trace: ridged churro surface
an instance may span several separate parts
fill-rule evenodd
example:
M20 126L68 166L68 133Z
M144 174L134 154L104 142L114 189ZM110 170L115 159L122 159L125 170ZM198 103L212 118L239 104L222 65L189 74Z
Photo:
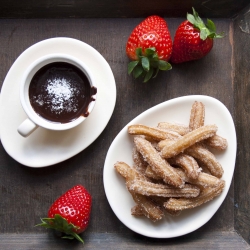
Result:
M181 136L177 132L169 130L164 130L159 128L155 128L143 125L139 124L141 125L132 125L128 127L128 133L132 135L142 135L147 136L157 141L165 139L173 139L178 138Z
M219 163L214 155L208 150L199 144L195 144L187 149L186 150L185 152L202 162L207 168L210 172L211 174L219 178L221 178L224 172L222 167L220 163Z
M162 159L160 155L152 145L146 140L144 138L136 137L135 139L134 137L134 142L137 149L142 155L145 160L159 176L161 176L163 180L167 183L177 187L183 187L184 183L180 177L164 159Z
M162 157L166 158L170 158L182 152L189 147L195 144L196 143L206 139L214 135L216 135L215 134L217 130L217 126L215 125L206 125L204 126L196 129L190 132L179 139L175 141L170 145L163 148L161 152Z
M164 207L170 210L179 211L187 209L196 208L194 207L200 206L203 204L207 203L207 202L212 200L217 196L223 191L225 185L224 181L221 180L219 185L217 187L211 188L212 187L205 188L202 190L199 196L191 199L181 198L177 199L175 198L171 198L166 202L164 203Z
M200 168L196 160L191 156L184 153L181 153L179 154L173 158L172 157L169 161L171 164L179 166L184 169L188 178L193 179L197 179L199 175L200 171Z
M204 126L205 114L205 105L201 102L195 101L192 106L190 114L189 128L191 131L203 126Z

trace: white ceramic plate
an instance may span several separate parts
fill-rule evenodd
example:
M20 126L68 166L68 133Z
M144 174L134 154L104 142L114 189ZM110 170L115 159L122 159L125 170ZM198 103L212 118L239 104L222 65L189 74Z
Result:
M180 236L191 232L197 229L206 223L216 212L224 200L228 192L234 171L236 154L236 134L233 120L227 108L219 101L211 97L198 95L192 95L173 99L160 104L144 112L134 119L124 127L111 144L106 157L104 168L104 185L107 198L110 205L116 215L122 223L132 230L142 235L157 238L168 238ZM132 216L130 212L135 203L126 189L124 179L115 172L114 165L116 161L123 161L132 166L132 155L133 141L132 136L127 134L127 127L132 124L144 124L150 126L155 126L160 122L165 121L176 122L188 125L191 106L195 100L201 101L205 104L206 110L205 124L217 124L218 128L218 134L227 139L229 145L226 151L215 155L224 168L224 173L223 178L226 182L225 188L221 195L212 201L192 210L183 211L180 216L176 217L168 216L160 222L154 223L145 218L140 218Z
M106 126L113 112L116 100L116 87L114 77L110 67L101 54L92 47L85 43L75 39L69 38L51 38L35 44L26 50L19 56L10 69L6 77L1 90L0 101L0 131L1 141L3 146L9 155L22 164L32 167L42 167L52 165L65 160L75 155L87 147L99 136ZM17 128L27 117L22 108L19 96L19 82L25 69L35 60L40 57L52 53L61 53L68 54L84 62L95 72L94 77L96 77L98 84L98 98L94 110L84 122L75 128L67 131L51 131L41 128L39 128L27 138L24 138L18 134Z

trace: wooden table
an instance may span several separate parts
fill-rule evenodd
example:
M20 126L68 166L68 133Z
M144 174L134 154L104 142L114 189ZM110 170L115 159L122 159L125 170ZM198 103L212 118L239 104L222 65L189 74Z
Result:
M89 227L83 235L85 242L84 249L201 249L249 249L250 219L249 213L250 203L249 195L250 159L250 139L248 122L250 113L249 107L250 81L250 37L249 30L244 26L250 19L242 15L238 18L214 18L218 31L224 31L226 35L223 39L216 40L212 52L202 60L176 65L171 71L159 75L157 79L145 84L127 75L127 65L128 61L124 50L127 38L134 27L140 22L143 18L115 18L89 19L85 18L63 19L0 19L0 56L1 60L0 75L0 82L2 83L9 69L17 57L27 48L35 43L48 38L57 37L69 37L78 39L87 43L100 52L110 65L115 77L117 90L117 99L114 112L107 126L98 138L87 148L80 153L64 162L49 167L36 169L27 167L18 163L9 156L1 145L0 150L0 180L1 188L0 217L1 221L0 232L0 249L79 249L84 247L76 241L69 242L56 238L52 233L40 228L34 228L35 224L39 223L40 217L46 216L47 210L50 205L58 196L77 183L83 184L91 193L93 197L93 206L91 220ZM153 239L141 236L129 230L115 216L108 203L104 192L103 181L103 167L106 155L110 145L117 134L128 122L145 110L164 101L177 97L195 94L209 95L218 99L227 106L233 117L237 129L238 149L234 179L228 194L221 207L209 222L194 232L181 237L170 239ZM183 18L170 18L166 17L172 36Z

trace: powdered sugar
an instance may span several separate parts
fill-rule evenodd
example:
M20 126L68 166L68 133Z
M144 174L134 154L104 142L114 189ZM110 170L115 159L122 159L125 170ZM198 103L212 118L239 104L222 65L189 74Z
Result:
M75 97L79 95L80 91L71 84L71 80L68 80L64 78L56 78L52 79L48 79L47 82L47 86L45 86L45 91L46 99L43 94L38 95L36 101L40 106L43 106L45 102L49 105L51 113L59 114L64 111L71 112L77 112L77 102L75 102Z

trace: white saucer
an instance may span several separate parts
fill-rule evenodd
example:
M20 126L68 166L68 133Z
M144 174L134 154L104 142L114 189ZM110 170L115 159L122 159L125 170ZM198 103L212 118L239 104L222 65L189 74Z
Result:
M235 165L237 143L236 142L236 134L233 120L227 108L218 100L208 96L194 95L192 96L186 96L173 99L160 104L147 110L138 116L123 128L111 144L106 157L103 174L103 178L105 191L108 201L112 209L120 221L130 229L142 235L155 238L171 238L187 234L199 228L211 219L223 202L228 192L233 176ZM224 152L216 153L216 157L224 169L223 179L225 180L225 187L221 195L217 197L213 200L196 208L184 211L178 216L174 217L168 216L161 221L154 223L144 217L136 217L131 215L131 209L135 204L130 194L126 188L125 181L114 169L114 164L118 161L122 161L132 166L133 162L132 156L133 144L133 137L128 134L127 129L129 125L136 124L142 124L150 126L157 126L158 122L168 121L183 124L189 124L189 119L191 107L194 101L202 101L205 105L205 124L216 124L218 127L218 134L227 139L228 143L228 147Z
M35 44L27 49L19 56L10 69L3 84L0 96L0 133L2 144L8 154L21 164L31 167L42 167L52 165L63 161L75 155L83 150L87 147L99 136L106 126L113 112L116 100L116 88L114 76L109 65L99 52L87 44L78 40L70 38L51 38ZM25 69L35 60L40 57L51 53L62 53L71 55L86 63L96 74L93 76L97 78L98 86L98 96L96 106L88 118L81 124L75 128L70 130L57 132L39 128L31 135L27 138L24 138L16 132L19 125L27 117L22 108L19 96L19 81Z

